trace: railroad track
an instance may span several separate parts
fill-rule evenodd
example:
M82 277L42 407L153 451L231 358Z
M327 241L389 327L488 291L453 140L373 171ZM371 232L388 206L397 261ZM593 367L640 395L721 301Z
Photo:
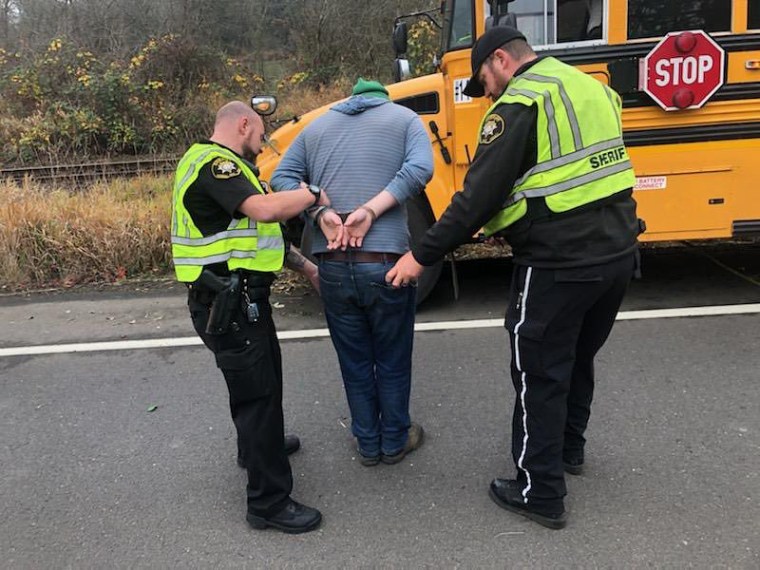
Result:
M79 185L100 180L106 180L121 177L131 177L146 174L162 175L172 173L175 169L180 156L162 156L160 157L147 157L108 161L102 161L86 163L7 168L0 169L0 180L6 180L10 179L18 183L28 179L38 183L47 184L54 183L58 184Z

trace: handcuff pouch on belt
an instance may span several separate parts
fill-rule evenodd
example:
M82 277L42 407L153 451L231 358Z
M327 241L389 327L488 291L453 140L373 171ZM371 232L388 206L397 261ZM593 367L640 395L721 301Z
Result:
M195 284L214 292L215 294L210 310L205 333L211 335L221 335L228 331L234 310L240 298L240 284L241 278L239 274L234 272L228 277L219 277L209 270L204 269Z
M247 273L243 276L241 300L241 308L249 324L257 322L260 316L261 305L268 303L268 299L272 280L271 276Z

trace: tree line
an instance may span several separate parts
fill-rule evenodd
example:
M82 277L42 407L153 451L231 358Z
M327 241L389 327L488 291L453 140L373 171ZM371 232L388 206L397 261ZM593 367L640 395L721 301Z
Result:
M389 81L392 61L391 34L394 19L401 14L437 7L433 0L0 0L0 158L5 165L64 161L72 158L174 152L208 131L213 109L226 98L246 98L254 92L284 92L297 98L304 89L321 89L342 80L350 82L360 75Z
M44 48L53 37L77 38L89 50L124 56L137 50L147 38L170 33L191 37L200 44L233 52L273 50L291 54L301 63L333 64L351 52L361 69L369 69L379 58L387 60L391 25L396 16L436 4L434 0L119 0L3 0L0 18L0 41L6 50L18 45L37 50Z

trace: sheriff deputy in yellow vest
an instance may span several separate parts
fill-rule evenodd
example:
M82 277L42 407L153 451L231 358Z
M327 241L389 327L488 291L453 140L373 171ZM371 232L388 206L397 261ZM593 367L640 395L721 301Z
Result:
M288 533L308 532L321 523L320 511L291 500L292 474L287 455L300 447L298 437L284 436L282 402L282 376L281 355L268 298L271 284L284 262L286 246L279 222L293 218L312 205L329 205L327 198L316 186L280 194L266 193L258 179L253 161L261 149L264 133L263 119L244 103L233 101L218 110L212 138L193 145L182 158L177 168L173 192L172 253L177 279L189 286L189 308L195 329L206 345L214 354L228 386L231 412L238 436L238 463L248 471L247 500L247 521L255 528L273 527ZM288 254L289 265L306 272L314 283L317 269L294 250Z
M496 26L485 33L474 45L471 58L472 76L464 92L473 97L487 96L494 102L482 121L478 147L461 191L456 194L447 210L413 250L398 261L385 279L398 287L413 281L429 266L484 227L486 234L504 237L512 247L514 265L506 323L512 347L511 374L516 394L512 430L512 453L516 469L516 479L493 479L488 493L498 505L556 530L566 525L564 473L581 474L584 461L585 434L594 387L594 356L608 337L637 260L637 237L641 230L632 193L635 179L622 138L620 97L599 81L551 57L538 58L518 29Z

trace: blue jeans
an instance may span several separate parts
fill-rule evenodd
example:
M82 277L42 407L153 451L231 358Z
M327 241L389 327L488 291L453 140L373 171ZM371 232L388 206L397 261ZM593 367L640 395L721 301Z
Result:
M320 289L332 341L337 353L352 419L352 431L358 442L360 453L364 456L393 455L401 451L406 443L410 424L409 407L415 311L415 287L395 289L385 283L384 275L393 267L392 263L360 263L324 261L319 264Z

